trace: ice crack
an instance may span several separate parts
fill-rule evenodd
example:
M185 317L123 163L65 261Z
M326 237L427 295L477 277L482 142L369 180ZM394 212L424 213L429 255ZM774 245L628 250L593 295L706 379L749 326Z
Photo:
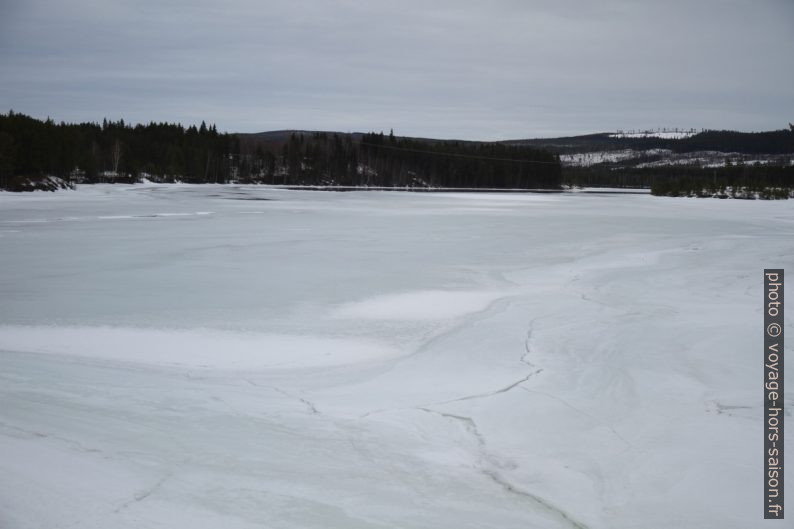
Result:
M298 395L294 395L276 386L270 386L256 383L249 379L243 379L249 384L253 386L266 388L279 393L291 399L295 399L302 403L310 414L317 415L321 413L317 408L313 402Z
M443 412L425 407L417 407L421 411L437 415L447 419L451 419L461 423L465 429L476 441L478 456L478 461L475 467L480 473L507 492L525 500L553 515L574 529L588 529L586 525L574 519L570 514L539 496L523 490L512 484L498 472L490 467L505 467L498 459L487 451L485 438L479 429L475 421L471 417Z

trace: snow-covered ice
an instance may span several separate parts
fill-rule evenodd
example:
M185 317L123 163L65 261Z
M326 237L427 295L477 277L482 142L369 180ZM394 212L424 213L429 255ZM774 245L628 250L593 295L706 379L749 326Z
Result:
M749 528L762 526L762 268L791 267L794 257L794 201L728 201L653 197L648 195L317 192L239 186L101 185L54 193L0 195L0 528L434 528Z

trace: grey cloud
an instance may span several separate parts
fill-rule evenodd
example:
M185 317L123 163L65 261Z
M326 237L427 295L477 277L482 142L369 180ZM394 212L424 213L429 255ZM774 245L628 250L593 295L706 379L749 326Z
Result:
M794 73L789 66L794 46L794 4L781 0L622 1L440 1L366 2L316 0L211 2L203 0L169 2L77 0L58 2L4 0L0 5L3 35L0 39L0 105L37 116L73 121L121 117L130 122L157 120L192 122L204 119L232 132L287 128L346 130L389 130L402 134L479 139L494 139L661 126L733 128L745 130L780 128L794 118Z

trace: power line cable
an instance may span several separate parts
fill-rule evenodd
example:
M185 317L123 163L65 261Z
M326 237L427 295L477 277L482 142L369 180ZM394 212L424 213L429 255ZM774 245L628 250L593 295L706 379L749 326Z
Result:
M489 157L456 153L447 153L424 150L407 148L371 143L361 141L363 142L358 142L362 145L395 150L418 153L465 158L507 162L537 164L558 165L558 162L554 161L527 160Z

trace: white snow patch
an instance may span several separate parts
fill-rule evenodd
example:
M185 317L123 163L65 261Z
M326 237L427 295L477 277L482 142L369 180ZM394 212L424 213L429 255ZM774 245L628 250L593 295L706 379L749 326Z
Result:
M372 361L397 356L398 352L390 347L370 340L270 334L220 331L205 329L179 330L136 328L72 326L0 326L0 350L8 351L85 357L103 361L126 362L165 366L198 367L230 369L297 368L329 366Z
M668 149L655 148L655 149L638 150L630 149L607 151L598 151L579 153L566 154L560 155L560 160L563 165L586 167L602 163L613 163L643 158L644 157L655 157L659 156L668 157L672 155L672 151Z
M608 162L613 163L639 157L641 151L637 151L630 149L612 151L598 151L581 153L567 154L560 155L561 164L575 166L588 166Z
M412 292L384 295L342 305L332 312L332 317L339 318L351 318L369 320L438 320L455 318L483 310L491 303L503 295L495 292L461 291L427 290Z

